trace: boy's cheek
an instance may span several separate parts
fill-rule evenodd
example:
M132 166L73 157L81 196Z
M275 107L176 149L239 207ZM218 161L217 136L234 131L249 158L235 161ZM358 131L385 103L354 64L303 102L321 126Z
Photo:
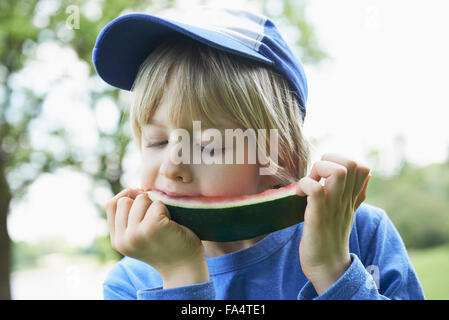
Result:
M149 189L153 188L156 180L157 174L157 170L154 168L142 164L141 167L140 175L140 179L141 187L145 189Z
M210 165L205 171L203 167L200 174L202 178L201 184L204 195L211 196L224 196L228 197L235 196L240 196L246 194L254 194L259 192L259 187L258 182L259 178L257 168L256 166L248 165L229 165L223 164L221 165Z

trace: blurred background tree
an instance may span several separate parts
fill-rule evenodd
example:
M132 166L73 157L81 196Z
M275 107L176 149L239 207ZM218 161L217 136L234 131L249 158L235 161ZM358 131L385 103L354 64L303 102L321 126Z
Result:
M409 249L427 248L444 244L449 242L449 162L421 167L416 167L404 161L397 173L392 176L373 175L368 188L367 202L384 209L391 219L403 238L404 242Z
M48 93L44 92L38 95L29 88L15 86L12 79L27 66L27 60L33 59L33 54L39 45L47 41L55 41L64 46L70 46L81 60L85 61L93 76L94 70L91 61L91 53L97 36L101 28L127 8L145 9L149 1L125 1L108 0L104 1L100 16L92 21L83 15L68 11L67 8L82 8L90 1L50 1L46 0L36 1L11 1L1 0L0 5L0 83L2 92L0 106L0 187L0 299L10 299L10 284L9 277L11 261L10 242L6 226L7 215L12 197L19 198L26 193L28 185L44 172L52 172L58 167L68 166L81 170L86 155L80 154L70 146L67 137L68 133L63 127L50 133L65 146L62 157L44 149L36 150L30 143L30 124L40 115L43 103ZM105 148L98 148L98 161L101 165L98 171L91 175L95 181L106 181L114 194L123 189L120 182L121 164L130 137L125 134L126 117L122 117L115 131L109 134L100 133L102 145L110 141L113 149L111 153L101 152ZM92 111L98 98L108 96L117 101L119 90L109 89L102 92L89 92ZM73 31L68 39L62 36L61 30L75 24L82 25L82 29ZM11 103L15 96L21 96L19 103ZM107 156L114 154L114 162ZM166 1L166 5L171 5L172 1ZM36 15L40 19L36 24ZM31 165L31 170L24 170ZM70 17L75 21L69 21Z
M123 160L130 142L129 123L126 104L120 96L120 90L106 86L102 89L94 88L87 93L89 107L94 113L98 101L106 97L115 102L121 116L114 130L106 132L97 127L99 138L96 154L87 154L71 145L70 134L64 126L53 129L48 133L54 137L54 143L63 146L57 154L50 148L36 148L31 142L33 121L39 118L42 112L42 107L51 90L37 91L17 80L17 76L23 73L35 58L36 50L46 42L53 42L65 48L71 48L80 60L88 66L90 77L97 77L91 61L91 55L98 33L110 21L121 14L131 11L146 11L154 13L160 10L176 6L176 0L155 1L133 0L126 1L116 0L92 1L42 0L38 1L24 0L11 1L0 0L0 255L0 299L10 299L11 244L6 225L8 212L12 200L19 201L27 192L27 187L43 173L54 172L57 168L68 167L81 171L89 175L95 183L93 189L97 185L107 185L114 195L123 189L121 178L123 171ZM320 48L312 27L304 13L306 2L289 0L260 0L259 3L266 14L280 20L294 30L296 50L305 63L314 64L328 57ZM108 237L97 239L87 251L96 254L101 258L106 259L111 257ZM86 162L93 157L99 165L96 170L86 170ZM20 243L16 248L22 252L30 252L30 247ZM105 217L103 203L96 203L99 214ZM93 7L98 14L91 14ZM55 79L55 83L63 79Z

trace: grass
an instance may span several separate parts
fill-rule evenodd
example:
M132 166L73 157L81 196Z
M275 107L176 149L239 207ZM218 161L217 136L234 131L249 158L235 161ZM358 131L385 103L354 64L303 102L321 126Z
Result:
M449 245L446 245L428 249L416 250L409 250L409 255L417 274L423 288L426 299L440 299L449 300Z

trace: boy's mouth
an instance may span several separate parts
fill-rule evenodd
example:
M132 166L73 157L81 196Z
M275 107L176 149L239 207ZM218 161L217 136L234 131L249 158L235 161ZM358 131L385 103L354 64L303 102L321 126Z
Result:
M188 195L181 194L176 192L172 192L167 190L157 190L169 196L174 197L184 197Z
M152 190L157 191L166 195L170 197L193 197L196 195L193 195L177 192L166 190L159 189L155 188L151 189L147 189L144 191L150 191Z

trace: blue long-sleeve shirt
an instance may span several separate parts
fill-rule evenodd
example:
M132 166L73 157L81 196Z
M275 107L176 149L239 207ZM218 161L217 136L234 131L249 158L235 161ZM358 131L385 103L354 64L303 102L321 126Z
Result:
M176 288L163 289L162 279L156 270L146 263L126 256L112 268L103 285L105 299L139 299L143 300L182 299L242 300L315 299L424 299L423 291L399 234L384 210L367 204L362 204L356 212L353 226L350 237L350 254L353 262L346 271L330 288L320 295L317 294L311 282L307 279L302 271L299 258L299 245L302 233L303 222L270 234L251 247L214 258L206 258L209 269L210 281Z

